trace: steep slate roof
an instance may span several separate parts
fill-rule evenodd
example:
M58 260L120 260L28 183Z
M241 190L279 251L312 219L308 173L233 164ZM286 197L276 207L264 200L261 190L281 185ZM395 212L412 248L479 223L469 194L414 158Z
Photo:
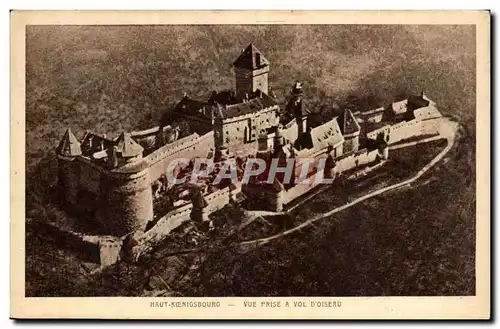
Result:
M343 114L341 122L343 134L351 134L356 132L360 130L360 126L353 114L352 114L351 110L347 109L346 109Z
M213 91L211 97L210 96L209 101L210 103L229 104L233 104L237 103L237 98L236 100L235 92L232 90L225 90L219 92Z
M66 156L75 156L80 155L82 154L80 144L77 139L69 128L68 128L65 133L57 148L57 152L61 155Z
M219 118L230 118L256 112L279 104L274 99L259 90L248 95L249 97L247 101L236 102L236 100L231 100L230 104L219 103L215 98L218 94L223 96L230 95L228 91L213 95L209 102L203 102L185 97L176 105L175 112L182 115L190 116L194 116L211 120L212 116Z
M429 106L429 104L430 102L423 97L424 95L422 94L420 95L410 95L408 98L407 102L407 106L409 110L413 110L424 107Z
M243 68L253 70L261 68L269 65L269 62L255 46L251 42L247 47L236 60L232 65L239 68ZM260 63L257 63L259 56L260 58Z
M207 118L211 118L211 112L209 103L203 102L188 98L186 95L180 102L176 105L175 110L178 114L190 116L198 116ZM203 108L205 108L205 113L203 113Z
M309 132L311 143L312 141L312 147L307 147L303 149L298 152L299 156L303 155L305 153L310 154L311 152L315 152L328 147L329 146L333 146L339 143L343 142L344 138L342 134L336 118L335 118L320 126L314 128Z
M257 112L270 107L277 105L277 102L263 92L260 94L258 89L257 91L252 99L251 97L248 101L236 104L230 105L221 109L221 113L224 118L230 118L252 113Z
M121 153L122 158L123 157L133 157L138 155L142 153L144 148L132 139L130 133L127 133L123 132L118 138L116 142L117 144L117 152Z

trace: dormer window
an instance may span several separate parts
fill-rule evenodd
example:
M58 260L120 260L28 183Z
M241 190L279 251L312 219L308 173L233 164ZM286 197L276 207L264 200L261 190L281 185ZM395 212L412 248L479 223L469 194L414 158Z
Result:
M255 56L256 67L259 68L261 67L261 55L260 53L256 53Z

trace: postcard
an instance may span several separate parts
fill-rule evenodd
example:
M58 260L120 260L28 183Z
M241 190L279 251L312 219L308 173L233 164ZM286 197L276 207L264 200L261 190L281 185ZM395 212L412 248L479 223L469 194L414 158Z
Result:
M11 20L11 318L180 319L490 319L490 13L486 11L12 11Z

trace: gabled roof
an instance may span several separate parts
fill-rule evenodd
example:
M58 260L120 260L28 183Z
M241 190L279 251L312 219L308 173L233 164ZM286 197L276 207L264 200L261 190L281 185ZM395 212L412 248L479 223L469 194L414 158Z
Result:
M57 148L57 153L64 156L75 156L80 155L82 154L80 144L75 136L68 127L65 133Z
M104 136L100 135L87 131L81 141L81 147L83 155L88 155L103 149L107 149L112 146L115 145L115 141L107 138Z
M127 133L123 132L118 138L116 142L117 144L117 152L121 153L122 158L123 157L133 157L138 155L142 153L144 148L132 139L130 133Z
M261 68L267 66L269 66L269 62L255 46L251 42L247 47L236 60L232 65L239 68L243 68L253 70ZM260 58L260 63L259 61Z
M329 146L327 145L333 146L343 141L343 137L339 126L336 117L328 122L320 126L316 127L311 130L311 135L312 141L314 145L314 149L319 149Z
M195 100L186 96L175 106L175 112L182 115L191 116L196 116L203 117L207 118L207 119L211 117L211 112L210 107L212 106L208 103Z
M212 104L214 103L223 104L233 104L237 103L236 95L234 90L225 90L219 92L213 91L210 98L208 102Z
M421 120L429 119L438 118L442 116L440 112L433 106L427 106L414 110L413 114L415 118Z
M356 132L360 130L360 126L352 112L348 109L346 109L343 114L342 123L342 130L344 134L351 134Z
M423 94L419 94L421 95L410 95L408 98L407 103L408 105L407 106L409 110L413 110L424 107L428 106L430 102L426 99L425 99Z
M271 107L277 105L277 102L270 97L264 93L258 90L250 95L250 97L247 101L235 104L229 105L223 107L221 112L224 118L230 118L248 114L257 112Z
M304 148L298 152L298 156L304 156L304 154L309 154L326 148L329 146L335 146L344 141L344 138L342 134L336 118L335 118L320 126L313 128L308 134L304 134L309 136L312 145Z

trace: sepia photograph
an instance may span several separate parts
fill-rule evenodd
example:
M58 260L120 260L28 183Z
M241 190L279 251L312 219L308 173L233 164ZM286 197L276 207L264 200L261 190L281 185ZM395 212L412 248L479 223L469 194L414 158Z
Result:
M28 24L23 26L24 100L24 122L14 134L22 134L24 170L22 214L24 259L22 273L24 299L43 297L143 297L145 308L159 309L196 308L208 313L220 307L303 308L335 312L346 306L346 297L478 297L478 256L487 262L481 271L489 271L489 254L478 255L478 220L489 225L489 190L485 191L482 218L478 218L478 148L481 142L486 149L483 170L489 165L489 93L484 108L478 108L478 63L489 58L478 58L478 37L489 42L473 23L442 22L438 24L303 22L198 23L169 24L168 19L161 23ZM484 135L478 138L478 112L487 126ZM246 297L226 304L221 297ZM476 12L482 20L489 24L489 15ZM489 240L489 229L482 226L483 236ZM483 88L489 90L488 76Z

